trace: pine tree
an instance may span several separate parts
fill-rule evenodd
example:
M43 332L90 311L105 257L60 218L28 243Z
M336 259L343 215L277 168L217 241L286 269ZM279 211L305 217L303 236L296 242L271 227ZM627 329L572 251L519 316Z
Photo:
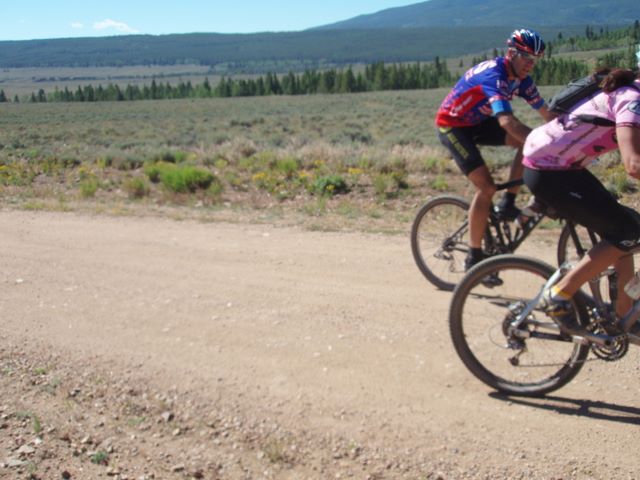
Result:
M78 87L74 96L74 100L80 102L84 102L85 100L84 94L83 90L81 86L78 86Z
M87 85L84 90L85 94L85 97L86 101L91 102L95 102L96 100L95 91L92 85Z

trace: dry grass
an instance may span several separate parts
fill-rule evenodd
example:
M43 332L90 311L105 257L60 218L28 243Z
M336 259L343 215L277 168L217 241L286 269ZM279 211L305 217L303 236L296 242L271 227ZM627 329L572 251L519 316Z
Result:
M5 205L36 209L85 209L116 214L145 212L212 219L291 222L310 225L314 228L362 228L397 231L405 229L418 206L431 195L449 191L467 195L468 184L438 142L432 126L435 111L447 90L439 90L294 97L277 97L81 104L0 104L0 195ZM197 189L182 193L152 181L145 168L159 161L203 169L214 175L216 191ZM485 149L486 157L499 178L504 179L512 155L508 148ZM515 100L516 113L532 126L542 121L521 102ZM347 188L318 190L318 184L330 177L336 182L344 181ZM620 173L607 166L617 177ZM621 180L611 183L624 186Z

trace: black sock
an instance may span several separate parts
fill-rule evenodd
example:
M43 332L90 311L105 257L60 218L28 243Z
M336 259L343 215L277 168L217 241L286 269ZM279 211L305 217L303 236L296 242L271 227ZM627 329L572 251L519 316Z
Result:
M479 260L483 259L483 255L482 250L481 248L470 248L468 254L468 258L479 261Z

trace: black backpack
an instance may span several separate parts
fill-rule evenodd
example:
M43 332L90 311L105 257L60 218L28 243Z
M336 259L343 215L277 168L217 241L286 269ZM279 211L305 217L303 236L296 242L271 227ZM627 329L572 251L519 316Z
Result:
M572 81L563 89L551 98L548 106L549 110L555 113L560 114L570 113L573 107L583 100L601 91L600 84L605 77L605 75L594 74ZM577 115L576 118L586 123L590 123L599 126L614 126L615 122L604 118L593 115Z

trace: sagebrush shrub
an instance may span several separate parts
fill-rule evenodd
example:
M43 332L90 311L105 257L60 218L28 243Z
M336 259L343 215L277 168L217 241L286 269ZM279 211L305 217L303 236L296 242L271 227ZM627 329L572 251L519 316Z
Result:
M149 194L150 190L148 183L143 178L137 177L128 179L124 184L123 187L126 192L130 198L136 199L145 197Z
M350 191L346 181L340 175L330 175L328 176L319 177L314 183L314 194L332 196L334 195L347 193Z
M207 170L198 167L184 166L185 167L167 168L160 172L160 180L163 186L170 191L177 193L192 193L200 189L205 190L210 187L214 179L214 175Z

